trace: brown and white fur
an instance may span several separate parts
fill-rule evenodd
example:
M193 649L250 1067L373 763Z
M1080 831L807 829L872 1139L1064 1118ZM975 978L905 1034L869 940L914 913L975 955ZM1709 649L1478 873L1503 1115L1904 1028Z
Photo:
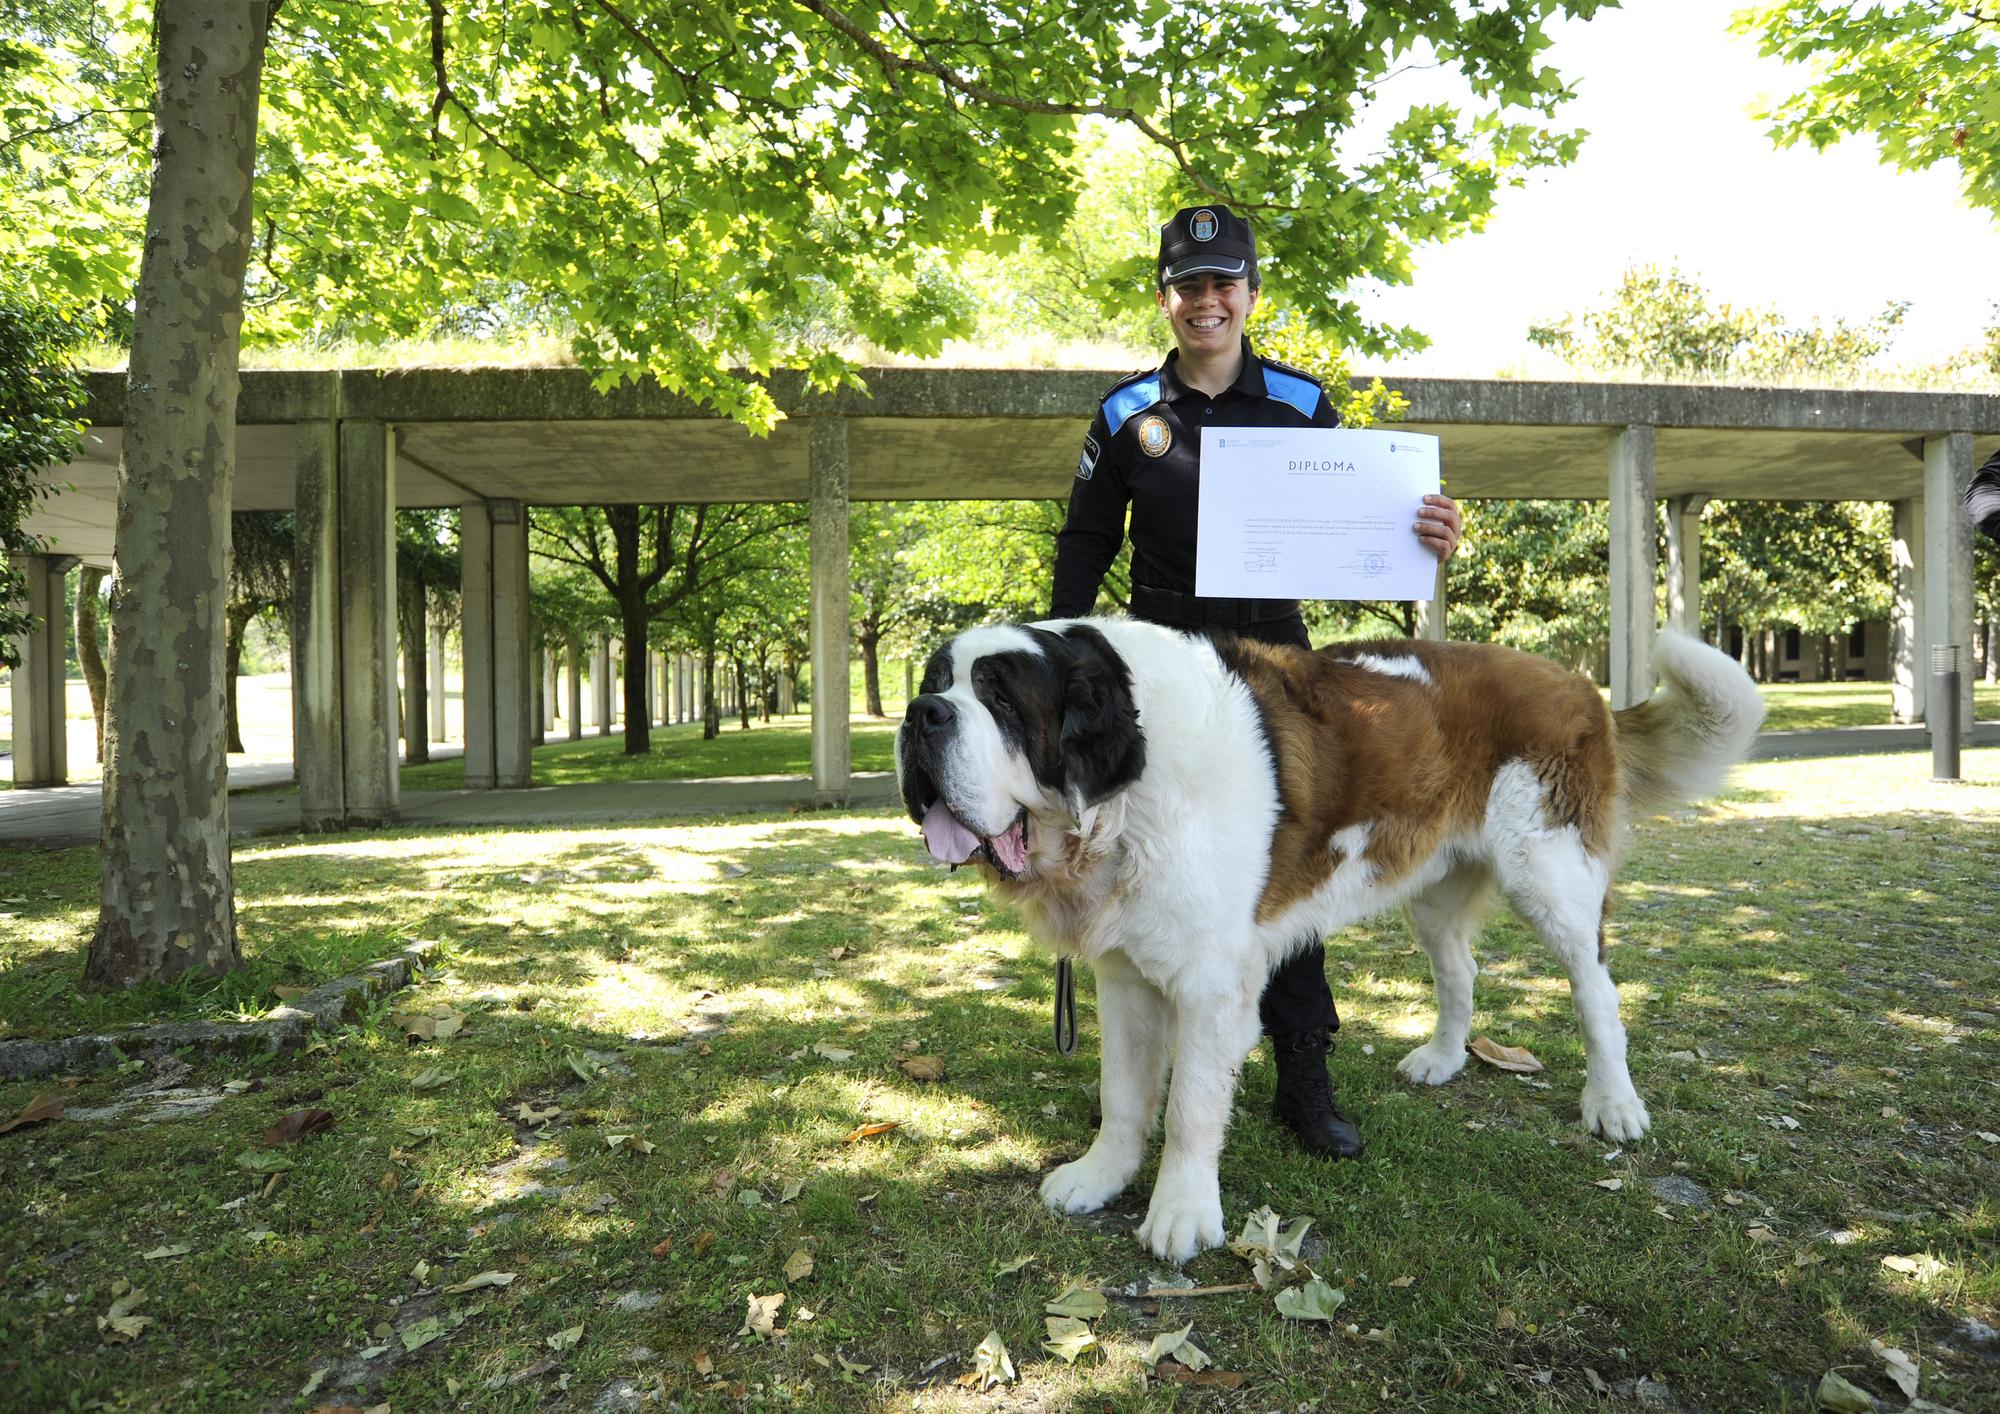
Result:
M1059 1212L1095 1211L1135 1176L1165 1095L1167 1136L1141 1240L1163 1259L1180 1262L1224 1240L1217 1168L1240 1064L1259 1037L1258 1001L1270 973L1299 944L1402 905L1431 963L1437 994L1436 1030L1398 1066L1413 1082L1442 1084L1464 1068L1475 970L1469 944L1497 891L1540 936L1566 969L1586 1048L1583 1125L1619 1143L1641 1138L1651 1121L1631 1079L1602 930L1625 812L1707 795L1747 752L1763 713L1756 687L1730 658L1683 635L1662 635L1655 658L1665 685L1648 703L1613 714L1589 681L1527 654L1485 645L1399 641L1337 645L1317 652L1193 636L1139 622L1106 618L972 629L938 649L898 737L898 776L905 802L940 859L979 862L995 891L1022 909L1038 939L1095 968L1102 1040L1101 1129L1087 1153L1047 1174L1041 1194Z

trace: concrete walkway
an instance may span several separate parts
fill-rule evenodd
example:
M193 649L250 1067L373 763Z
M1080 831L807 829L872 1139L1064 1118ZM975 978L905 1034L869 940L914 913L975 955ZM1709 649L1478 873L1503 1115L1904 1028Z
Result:
M811 804L814 792L808 777L756 776L681 781L611 782L509 790L404 792L398 814L401 823L443 826L566 823L580 824L786 809ZM95 843L101 831L101 787L92 783L44 790L0 791L0 846L53 848ZM1922 726L1870 726L1760 734L1752 758L1766 760L1930 751L1929 735ZM231 833L239 837L299 830L301 819L297 794L235 794L230 803ZM888 805L896 799L893 773L856 773L850 786L854 805L866 808ZM291 779L290 762L267 762L230 769L231 792ZM2000 746L2000 723L1979 723L1971 746ZM458 753L453 748L433 747L433 760Z

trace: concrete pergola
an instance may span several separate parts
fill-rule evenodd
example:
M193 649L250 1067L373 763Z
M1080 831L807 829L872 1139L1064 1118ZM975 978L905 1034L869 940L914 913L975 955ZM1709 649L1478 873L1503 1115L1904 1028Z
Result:
M527 507L537 504L808 502L811 509L813 779L818 799L837 803L848 792L848 505L853 500L1064 498L1080 437L1115 371L866 369L867 391L810 395L796 376L775 377L770 388L787 418L765 439L650 383L597 391L587 370L543 369L248 371L241 382L235 509L295 511L298 525L293 646L295 764L308 826L372 823L394 818L398 793L394 512L400 508L462 508L467 786L526 786L535 729L528 607ZM2000 395L1417 379L1392 380L1411 403L1402 426L1440 436L1446 489L1456 497L1608 499L1610 508L1611 695L1619 707L1649 694L1657 601L1653 502L1668 501L1667 621L1692 630L1699 622L1699 512L1707 499L1888 500L1895 506L1892 696L1897 720L1922 720L1929 674L1924 646L1952 643L1969 666L1973 627L1972 532L1958 501L1975 465L2000 441ZM14 681L16 786L59 784L66 778L61 701L65 636L60 575L78 560L110 565L125 384L122 373L90 375L85 455L48 476L62 487L28 522L56 552L26 560L31 609L48 623L27 641ZM1423 606L1424 631L1444 636L1442 598ZM1971 672L1962 673L1961 722L1972 724Z

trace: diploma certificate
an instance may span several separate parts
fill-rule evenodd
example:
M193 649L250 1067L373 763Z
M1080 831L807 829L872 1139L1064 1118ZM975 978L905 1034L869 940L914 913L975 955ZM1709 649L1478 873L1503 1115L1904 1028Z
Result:
M1424 494L1440 492L1439 442L1436 436L1394 430L1211 428L1202 429L1195 593L1203 597L1426 600L1434 595L1438 560L1413 531Z

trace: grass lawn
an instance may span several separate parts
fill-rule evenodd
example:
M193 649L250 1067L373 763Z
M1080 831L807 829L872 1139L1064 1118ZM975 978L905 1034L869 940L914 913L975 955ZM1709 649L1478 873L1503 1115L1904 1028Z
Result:
M754 722L747 732L727 718L717 739L704 742L699 723L652 728L650 753L626 757L622 732L609 737L586 737L577 741L553 740L533 751L533 780L537 786L625 780L676 780L755 775L811 775L810 718L794 716ZM856 718L851 729L853 771L893 771L893 740L897 722ZM465 778L461 758L402 768L401 787L404 791L461 789Z
M1826 683L1763 684L1760 688L1768 709L1764 727L1766 731L1812 729L1887 724L1890 720L1890 685L1885 682L1836 682ZM1977 682L1974 686L1976 716L1983 722L2000 718L2000 684Z
M1910 1353L1927 1398L1968 1411L1997 1407L2000 1349L1977 1355L1967 1321L2000 1324L2000 1030L2000 749L1966 753L1967 784L1933 785L1920 755L1753 764L1723 802L1637 824L1612 920L1635 1076L1657 1128L1621 1153L1576 1128L1582 1052L1558 968L1511 916L1483 934L1475 1033L1532 1049L1549 1069L1525 1079L1478 1067L1438 1090L1412 1090L1393 1070L1432 1019L1426 961L1394 920L1343 934L1328 950L1344 1017L1335 1078L1371 1145L1362 1162L1331 1166L1299 1158L1264 1115L1273 1077L1262 1049L1250 1061L1221 1173L1231 1232L1257 1207L1315 1219L1303 1255L1346 1300L1333 1325L1285 1321L1266 1292L1112 1300L1074 1367L1042 1351L1044 1304L1076 1280L1108 1287L1172 1280L1131 1238L1152 1174L1104 1216L1062 1220L1039 1205L1039 1175L1087 1143L1097 1043L1086 990L1083 1045L1064 1059L1048 1034L1053 966L971 876L928 864L910 823L884 811L600 828L385 833L260 840L237 847L237 884L255 984L143 999L179 1014L254 1011L272 980L313 981L414 936L441 940L444 955L395 1011L449 1007L467 1019L448 1041L410 1044L385 1007L287 1063L228 1062L0 1086L0 1118L55 1092L71 1114L0 1141L0 1406L232 1409L389 1401L394 1410L588 1408L621 1380L694 1409L1598 1409L1593 1382L1654 1381L1690 1409L1802 1409L1829 1368L1901 1407L1870 1339ZM6 944L0 1015L15 1034L133 1014L68 991L93 914L95 853L0 854ZM1150 1382L1140 1357L1155 1335L1187 1325L1217 1369L1246 1379L1242 1395ZM1010 1349L1019 1383L993 1395L961 1383L989 1330ZM333 1113L327 1132L264 1151L258 1137L302 1106ZM146 1293L128 1344L103 1339L122 1281ZM1244 1262L1216 1251L1185 1270L1203 1286L1247 1281ZM748 1300L783 1293L775 1339L744 1333ZM898 1062L936 1056L943 1078L926 1084ZM238 1165L258 1153L293 1164L274 1178ZM490 1271L506 1283L446 1290Z

